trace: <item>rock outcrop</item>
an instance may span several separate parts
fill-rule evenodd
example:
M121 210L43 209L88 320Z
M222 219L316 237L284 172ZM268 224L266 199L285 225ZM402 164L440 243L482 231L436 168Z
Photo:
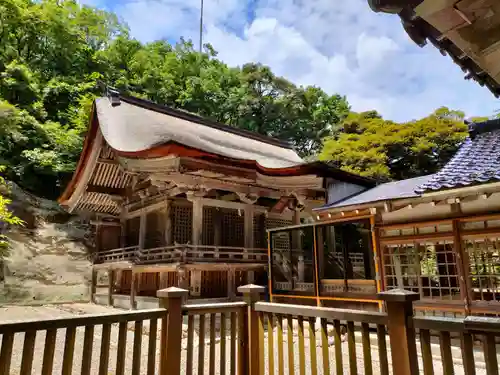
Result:
M89 250L92 246L92 238L91 227L85 218L67 214L56 202L36 197L24 191L14 184L11 184L12 209L16 215L25 221L25 227L10 228L6 233L10 241L10 248L9 253L3 260L4 279L0 286L0 303L14 303L68 301L83 300L88 299L91 265L89 258Z

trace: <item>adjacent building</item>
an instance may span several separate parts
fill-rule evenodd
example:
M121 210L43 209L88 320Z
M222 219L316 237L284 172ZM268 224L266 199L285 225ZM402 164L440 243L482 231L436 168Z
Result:
M492 120L470 125L469 137L450 161L436 174L383 184L337 201L332 201L316 210L315 223L299 226L270 230L271 258L271 298L282 301L301 300L307 303L331 306L347 306L378 309L380 303L375 296L378 291L402 288L419 293L421 300L414 304L418 312L429 314L446 313L461 315L495 315L500 313L500 120ZM294 237L303 239L301 245L287 247ZM301 259L306 259L305 270ZM284 244L283 238L292 239ZM283 271L283 264L290 265Z

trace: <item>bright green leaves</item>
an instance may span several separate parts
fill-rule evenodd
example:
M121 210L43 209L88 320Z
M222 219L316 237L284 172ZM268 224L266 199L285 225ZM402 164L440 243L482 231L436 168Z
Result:
M434 173L447 162L467 135L467 128L463 121L464 113L459 111L452 111L447 108L442 107L429 116L418 120L400 124L385 120L377 112L350 113L340 127L340 133L336 136L325 139L324 145L319 157L322 160L330 160L339 167L352 172L385 180L392 179L402 179Z

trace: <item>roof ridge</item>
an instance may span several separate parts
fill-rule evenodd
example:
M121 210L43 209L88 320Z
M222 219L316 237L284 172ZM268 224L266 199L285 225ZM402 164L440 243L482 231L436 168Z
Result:
M490 119L492 120L488 120L481 122L475 123L473 122L468 124L469 130L469 135L471 139L473 139L478 135L484 133L491 132L496 130L500 130L500 119Z

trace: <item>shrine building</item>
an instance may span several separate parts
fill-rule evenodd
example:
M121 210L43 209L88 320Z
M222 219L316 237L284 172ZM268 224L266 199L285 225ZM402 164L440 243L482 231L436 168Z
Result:
M58 202L69 211L87 216L95 229L95 246L93 250L92 297L96 302L134 308L147 302L156 303L156 290L176 285L190 290L190 299L235 299L237 286L250 283L266 284L268 263L267 229L310 222L315 214L313 209L375 186L373 181L333 168L322 162L304 162L288 144L275 139L208 120L192 114L108 90L108 95L94 100L90 123L76 171ZM102 290L100 273L107 275L106 291Z

